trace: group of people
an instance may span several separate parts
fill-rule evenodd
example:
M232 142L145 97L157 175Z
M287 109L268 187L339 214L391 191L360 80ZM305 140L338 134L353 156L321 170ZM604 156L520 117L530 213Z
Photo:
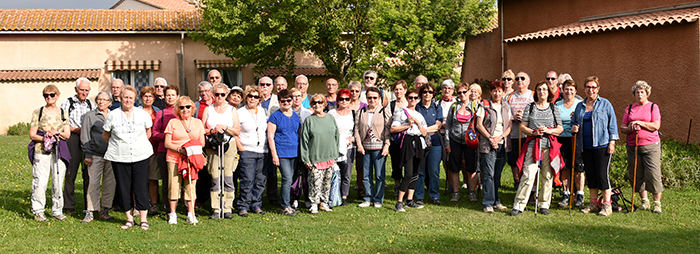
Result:
M32 207L36 220L45 221L45 192L49 178L53 181L52 216L62 221L67 213L76 213L74 185L78 169L81 164L86 206L84 224L98 217L110 221L110 209L118 205L126 214L127 220L122 229L135 226L134 216L139 215L141 229L149 229L147 215L159 213L159 202L167 212L168 224L178 224L177 201L184 198L188 223L199 223L195 211L200 185L211 202L212 218L232 219L234 210L243 218L250 213L263 214L262 201L265 194L270 202L279 205L281 214L295 216L303 202L312 214L347 205L354 165L358 183L355 187L363 200L358 207L382 207L385 200L386 160L390 156L394 182L395 212L405 212L405 207L422 209L426 197L435 205L440 205L440 163L445 170L452 203L460 200L460 171L470 202L477 202L476 188L483 187L482 205L485 213L508 210L499 197L502 170L507 162L511 166L516 194L510 215L517 216L523 212L530 198L536 198L536 210L542 214L549 214L553 182L562 185L564 194L558 205L584 207L583 186L587 179L591 201L581 212L611 215L609 173L610 159L619 138L616 116L610 102L598 95L600 84L596 77L588 77L584 83L586 98L577 95L577 85L568 74L558 75L552 70L529 91L530 77L523 72L506 71L500 79L489 83L490 99L482 99L482 87L478 84L455 83L448 79L441 83L441 99L437 90L424 76L417 76L411 89L404 80L394 81L389 92L376 87L377 73L370 70L363 74L364 83L353 81L340 90L337 79L326 80L326 94L308 95L309 79L303 75L297 76L290 90L284 77L261 77L256 85L230 88L221 82L221 74L213 69L208 74L208 80L198 83L199 102L179 94L179 88L160 78L140 91L118 79L113 80L111 92L98 92L94 103L88 99L90 81L84 78L76 80L75 95L57 105L61 93L55 85L47 85L42 92L46 105L32 112L29 157L33 164ZM625 109L620 131L627 135L628 158L630 178L642 198L640 209L651 209L647 191L652 192L654 212L661 213L660 141L659 137L660 117L658 106L648 100L652 87L640 80L631 88L636 102ZM277 168L281 176L281 186L278 190Z

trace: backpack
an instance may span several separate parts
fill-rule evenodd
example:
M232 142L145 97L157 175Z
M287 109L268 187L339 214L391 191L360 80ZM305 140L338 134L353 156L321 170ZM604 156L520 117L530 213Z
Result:
M475 150L479 149L478 148L479 139L480 133L477 131L475 117L476 119L476 112L472 112L472 114L465 138L465 143L470 147ZM488 115L488 108L490 108L490 104L488 100L482 99L482 104L479 104L476 111L478 112L479 108L483 105L485 113L484 118Z
M70 113L74 108L75 110L75 103L79 103L79 101L77 102L72 99L74 97L70 97L68 98L69 102L69 107L68 111L69 115ZM91 110L92 110L92 105L88 100L88 109Z
M630 104L627 108L627 114L630 115L631 113L631 108L633 105L634 104ZM653 113L654 105L655 105L652 101L651 104L650 114ZM658 133L660 138L662 137L662 133L658 130L657 131ZM660 147L663 148L663 146Z
M40 121L43 114L43 109L44 109L43 105L40 109L38 117L38 121ZM64 111L61 107L60 111L61 109L61 117L62 121L66 121L65 114L64 116Z
M392 133L392 139L393 139L395 143L399 143L399 147L402 148L403 142L408 129L404 130L404 131L396 133ZM407 117L410 116L407 110L404 108L403 110L407 116Z
M632 205L631 201L625 198L623 193L622 192L619 187L618 188L612 189L611 192L612 192L611 197L611 206L613 211L616 212L623 212L621 211L629 212L628 206L628 204L630 208ZM603 198L602 195L599 199L599 203L603 203Z

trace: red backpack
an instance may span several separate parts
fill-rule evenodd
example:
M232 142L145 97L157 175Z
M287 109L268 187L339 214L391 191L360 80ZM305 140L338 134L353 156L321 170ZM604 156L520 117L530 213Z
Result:
M482 105L478 105L476 112L473 112L473 114L468 127L467 132L465 136L465 143L474 150L478 150L479 136L480 135L476 127L476 114L478 110ZM482 99L482 103L484 108L485 113L483 118L485 119L488 115L488 109L490 108L490 104L488 100Z

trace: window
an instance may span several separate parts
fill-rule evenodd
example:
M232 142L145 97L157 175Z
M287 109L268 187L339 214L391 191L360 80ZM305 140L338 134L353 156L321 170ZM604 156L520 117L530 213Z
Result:
M221 73L222 77L222 83L226 84L230 88L237 86L241 86L242 81L241 78L241 68L204 68L202 74L202 81L208 81L208 74L210 70L216 69ZM199 82L196 83L199 84Z
M112 72L112 79L118 78L123 80L125 84L131 85L136 88L137 92L141 90L142 87L148 86L153 84L153 76L152 71L148 70L116 70ZM137 99L138 105L142 105L141 104L140 94L137 94Z

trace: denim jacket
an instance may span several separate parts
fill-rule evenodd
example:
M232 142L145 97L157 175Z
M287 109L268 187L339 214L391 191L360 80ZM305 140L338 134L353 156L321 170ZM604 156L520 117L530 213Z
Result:
M606 99L599 96L595 100L592 112L593 142L593 146L597 147L608 144L612 140L619 140L617 122L615 113L611 103ZM590 98L585 98L583 102L579 103L576 107L574 114L571 120L571 124L581 126L586 109L586 102ZM579 138L577 141L577 147L583 148L583 138Z

